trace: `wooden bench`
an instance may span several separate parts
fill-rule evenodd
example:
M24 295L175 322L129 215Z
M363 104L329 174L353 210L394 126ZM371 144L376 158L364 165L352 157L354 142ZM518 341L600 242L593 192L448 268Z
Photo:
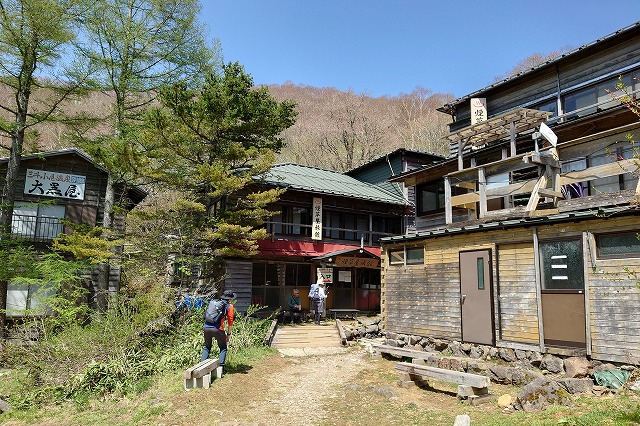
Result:
M357 320L358 313L361 312L357 309L328 309L328 311L329 315L333 314L334 321L336 319L338 315L343 316L350 316Z
M424 383L426 377L458 384L458 398L464 399L468 398L477 402L479 397L485 399L489 396L488 386L490 385L490 378L485 376L433 367L404 362L399 362L395 364L395 368L400 374L400 379L398 384L401 386L412 385L418 382Z
M189 390L195 388L209 388L211 383L212 373L215 378L220 378L222 375L222 368L219 364L219 360L216 358L214 359L208 359L197 364L185 370L183 374L184 384L184 389Z
M384 353L396 356L414 359L425 360L440 359L440 354L433 352L427 352L399 347L395 347L387 345L381 344L371 343L371 354L374 355Z

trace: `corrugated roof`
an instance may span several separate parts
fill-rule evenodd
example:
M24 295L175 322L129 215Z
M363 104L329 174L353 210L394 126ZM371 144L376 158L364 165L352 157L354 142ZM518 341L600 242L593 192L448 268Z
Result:
M401 197L374 185L360 181L350 176L333 171L290 163L275 164L270 171L255 179L271 185L322 194L326 194L401 205L407 205L406 201Z

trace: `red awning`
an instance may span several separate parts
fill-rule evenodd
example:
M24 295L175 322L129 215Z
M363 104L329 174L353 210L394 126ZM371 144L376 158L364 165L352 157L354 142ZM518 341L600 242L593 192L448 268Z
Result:
M336 251L350 249L358 249L361 245L350 245L316 242L285 240L258 240L259 251L261 256L291 256L316 257ZM380 247L366 247L367 251L379 257L381 252Z

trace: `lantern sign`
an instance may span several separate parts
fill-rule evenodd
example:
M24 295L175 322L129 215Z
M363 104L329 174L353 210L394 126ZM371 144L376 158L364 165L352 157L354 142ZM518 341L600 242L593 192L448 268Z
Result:
M471 125L477 124L483 122L487 120L486 98L471 98Z
M313 197L312 216L312 240L322 240L322 198Z
M27 169L24 189L23 193L32 195L80 200L84 200L86 177L82 176L41 170Z

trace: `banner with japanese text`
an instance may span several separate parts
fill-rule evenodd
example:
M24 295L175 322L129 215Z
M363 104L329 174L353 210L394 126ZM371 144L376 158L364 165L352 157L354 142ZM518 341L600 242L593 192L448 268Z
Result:
M86 177L82 176L42 170L27 169L23 193L27 194L60 198L84 200Z

